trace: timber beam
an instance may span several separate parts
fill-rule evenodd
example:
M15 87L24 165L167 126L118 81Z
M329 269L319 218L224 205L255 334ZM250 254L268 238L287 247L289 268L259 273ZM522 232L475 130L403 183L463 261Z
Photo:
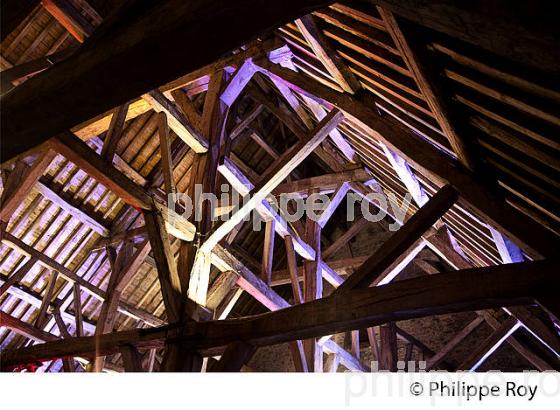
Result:
M153 205L150 192L132 181L109 162L98 155L84 142L80 140L70 133L66 132L48 141L52 150L61 154L82 169L99 182L108 188L130 205L142 210L151 210ZM155 206L161 211L166 223L166 227L171 235L186 241L192 241L196 229L194 225L165 205L156 202Z
M330 107L335 107L346 114L346 120L350 122L360 121L372 135L402 157L415 169L439 186L450 184L456 189L460 196L460 203L468 209L474 209L487 217L490 222L535 259L555 256L559 241L559 238L546 228L505 202L495 186L490 186L456 160L443 153L413 133L402 124L388 116L381 117L375 109L375 101L366 94L355 96L334 90L317 82L309 81L297 73L264 59L254 61L259 70L273 80L310 99Z
M362 0L358 2L378 5L410 21L490 51L498 55L514 61L556 74L560 73L560 60L557 49L558 39L557 22L550 14L545 2L538 1L525 6L522 13L517 8L507 7L511 4L505 0L492 4L486 2L478 3L477 2L460 4L452 0L441 0L436 3L419 0L404 1L400 0Z
M466 270L405 280L378 287L355 290L272 312L241 319L189 323L182 326L171 325L152 329L140 329L120 332L94 337L71 338L20 349L3 351L2 367L9 368L24 363L46 360L54 357L107 355L117 352L121 345L130 344L140 348L162 347L168 340L179 341L187 348L210 354L213 349L241 340L256 346L268 345L321 336L361 328L365 328L389 322L442 314L527 304L554 296L560 282L557 273L560 266L559 261L545 260Z
M104 30L92 38L63 64L54 67L27 81L2 99L2 134L5 141L1 149L1 158L8 160L31 149L38 144L67 130L78 124L154 89L159 86L206 65L228 52L246 43L260 34L330 3L324 0L288 0L281 3L272 3L262 0L227 2L205 1L193 3L180 0L170 0L162 4L154 2L141 7L135 4L123 13L105 21ZM209 32L228 32L228 36L203 36ZM34 106L41 106L42 110L29 110ZM205 41L191 41L194 37Z

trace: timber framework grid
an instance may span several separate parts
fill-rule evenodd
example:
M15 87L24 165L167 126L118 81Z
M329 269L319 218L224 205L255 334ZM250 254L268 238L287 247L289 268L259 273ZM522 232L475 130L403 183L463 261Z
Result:
M396 371L399 362L422 361L427 370L560 370L560 90L559 26L542 1L531 1L521 12L503 1L487 2L360 0L337 3L315 0L239 0L225 1L23 0L2 3L1 47L0 366L3 371L78 372L221 372L228 371L367 372L374 362L379 369ZM220 201L214 209L203 201L198 220L185 212L185 203L169 203L170 195L194 196L196 186L217 195L221 186L248 199L235 209ZM290 219L270 201L286 194L302 199L321 193L329 200L315 218ZM350 221L346 199L351 194L363 201ZM385 204L408 204L402 219ZM243 218L251 215L263 219L261 231ZM366 219L365 211L385 213L377 223ZM226 220L213 219L214 214L231 214Z

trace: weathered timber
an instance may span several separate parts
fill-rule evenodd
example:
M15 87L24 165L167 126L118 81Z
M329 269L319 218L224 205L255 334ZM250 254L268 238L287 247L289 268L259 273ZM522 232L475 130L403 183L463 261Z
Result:
M97 338L89 337L67 339L21 349L4 351L2 366L8 368L22 363L59 357L82 355L107 355L118 351L118 346L127 343L142 348L162 347L166 339L179 340L189 348L210 353L213 348L222 347L237 340L243 340L256 346L287 342L293 340L316 337L359 328L369 327L392 321L404 320L432 315L526 304L552 296L560 283L557 274L559 266L558 261L537 261L460 271L405 280L378 287L355 290L315 301L244 319L212 321L187 324L178 328L174 326L118 332Z
M169 0L165 4L155 3L141 6L134 4L124 13L110 21L106 20L104 29L65 62L27 81L2 99L2 135L8 143L2 144L1 157L7 160L78 124L207 64L229 51L240 46L265 31L269 30L331 2L323 0L290 0L286 2L275 4L262 0L237 0L235 4L203 0L188 3L181 0ZM227 36L203 36L203 32L229 32ZM28 108L40 105L42 110L31 110ZM192 42L193 37L204 41Z

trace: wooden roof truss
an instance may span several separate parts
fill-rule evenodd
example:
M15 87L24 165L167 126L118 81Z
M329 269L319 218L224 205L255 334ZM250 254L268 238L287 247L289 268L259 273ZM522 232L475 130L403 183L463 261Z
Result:
M2 239L0 294L3 349L2 369L29 368L30 364L49 362L49 368L132 371L240 371L260 346L288 342L295 371L336 371L339 364L352 371L370 371L360 360L360 329L365 329L373 355L383 369L397 370L397 339L407 342L406 360L417 350L427 359L427 368L475 370L505 341L539 371L560 368L560 313L555 295L559 286L557 197L534 189L536 179L549 184L543 168L558 170L555 145L546 135L560 120L534 96L557 103L559 93L469 58L457 42L471 40L438 25L422 27L401 2L383 1L349 5L304 1L285 16L262 15L262 24L276 29L274 36L253 41L220 58L209 54L181 72L178 63L153 74L149 62L135 80L94 107L76 107L56 123L39 112L30 120L29 130L22 128L19 110L29 99L30 89L47 95L71 63L85 62L76 78L88 78L90 67L113 68L118 59L109 52L103 66L93 52L106 46L109 37L117 43L138 29L147 11L131 7L129 24L114 30L119 14L103 17L84 1L48 0L42 5L67 34L80 43L91 37L81 49L71 43L51 57L22 55L4 66L2 91L9 123L3 130L1 219ZM336 260L333 256L368 225L362 217L333 241L322 232L349 191L366 199L373 192L400 200L408 193L414 202L402 222L387 208L388 221L403 225L371 255ZM202 221L182 217L183 205L168 208L167 195L184 192L192 196L197 183L207 192L218 192L219 182L250 198L224 222L212 222L210 206L202 204ZM436 353L395 323L402 320L466 311L477 315ZM331 194L332 203L319 220L291 223L266 200L268 196L289 193L306 196L316 192ZM493 331L456 369L445 360L449 353L484 323ZM258 262L244 246L252 232L242 218L256 212L265 222L264 238L255 240L263 259ZM162 34L152 27L137 41L148 44L152 36L188 35L174 21L190 9L173 0L167 6L177 11ZM227 319L245 292L271 312L249 317ZM489 152L524 168L533 180L512 177ZM417 256L427 248L455 272L444 272ZM427 275L412 279L394 280L413 262ZM142 61L131 44L121 44L132 65ZM350 349L345 349L334 334L351 331ZM146 160L130 151L141 137ZM555 73L553 61L539 60L545 72ZM547 126L524 128L530 116ZM476 24L478 16L464 12L465 24ZM523 111L521 120L503 114L512 109ZM498 82L485 85L486 76L506 82L504 92ZM486 47L501 59L501 43ZM508 106L488 109L488 97ZM456 88L443 87L441 70ZM291 285L289 298L279 292L280 285ZM552 207L544 209L535 202L543 196ZM443 66L431 57L433 52L445 56ZM53 103L53 110L66 104L63 95ZM5 55L24 37L16 34ZM305 170L308 162L316 164L314 176ZM120 85L122 69L110 81ZM515 149L533 158L524 162ZM522 133L534 141L512 139ZM217 14L216 25L229 16ZM514 141L508 151L499 144ZM525 65L528 55L516 56ZM520 94L506 98L514 88ZM24 337L13 343L14 333ZM254 36L265 28L258 24Z

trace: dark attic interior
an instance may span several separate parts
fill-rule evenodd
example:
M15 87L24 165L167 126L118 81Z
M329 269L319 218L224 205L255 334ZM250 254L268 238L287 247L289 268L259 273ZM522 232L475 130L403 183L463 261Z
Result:
M401 369L412 360L422 370L487 371L560 370L560 26L547 1L354 0L337 3L317 0L165 0L1 0L1 49L0 366L3 372L363 372ZM313 217L289 218L297 199L305 201L320 193L330 201ZM196 187L218 196L218 203L199 202L200 219L188 213L188 198L196 198ZM236 192L247 201L236 207L219 194ZM293 199L284 210L273 205L274 201L286 195Z

